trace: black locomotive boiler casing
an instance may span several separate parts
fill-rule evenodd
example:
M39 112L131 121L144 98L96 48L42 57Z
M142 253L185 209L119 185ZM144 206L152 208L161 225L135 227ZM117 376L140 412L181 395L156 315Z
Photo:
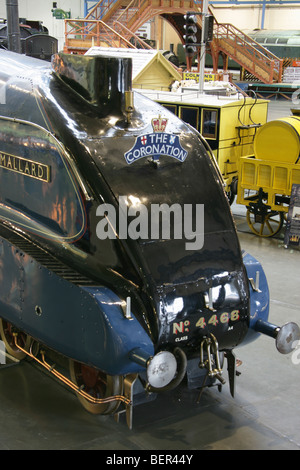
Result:
M140 386L156 392L177 385L186 373L191 385L201 386L207 374L211 383L217 375L220 380L222 355L225 351L234 372L233 349L250 336L258 336L258 319L268 322L268 289L261 266L250 255L242 256L233 220L218 170L206 144L195 131L159 105L131 91L131 59L56 55L51 64L5 51L0 51L1 102L0 107L0 304L2 338L14 349L22 344L15 341L14 328L47 347L71 359L74 371L81 367L101 373L107 383L118 376L111 390L103 392L129 396L126 405L132 406L132 389ZM178 228L175 218L170 216L170 237L162 233L159 225L159 238L150 231L152 210L162 206L175 209L191 224L187 237L174 235ZM252 272L261 275L260 289L251 288L248 278ZM134 377L129 388L122 384L129 377ZM103 397L97 389L96 394L100 403ZM135 236L130 236L130 226L135 229Z

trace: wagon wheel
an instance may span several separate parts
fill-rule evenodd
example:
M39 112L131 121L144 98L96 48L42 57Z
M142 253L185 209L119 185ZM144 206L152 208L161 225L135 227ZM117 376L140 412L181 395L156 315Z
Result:
M256 211L252 208L248 208L246 216L248 225L253 233L261 237L271 237L277 234L281 229L283 225L284 221L284 215L282 212L272 211L271 210L265 213Z
M117 395L121 395L123 390L123 380L122 376L111 376L99 370L72 360L70 360L69 364L71 380L77 385L80 390L88 394L93 399L101 399ZM78 392L77 396L80 402L86 410L93 414L111 414L115 412L119 406L120 402L116 400L111 401L107 403L95 403L82 396Z
M4 343L7 352L13 357L18 360L22 360L26 357L26 353L22 352L15 344L15 339L14 332L17 331L13 325L0 317L0 334L1 338ZM26 334L22 332L18 332L18 344L24 349L28 351L32 340L32 338Z

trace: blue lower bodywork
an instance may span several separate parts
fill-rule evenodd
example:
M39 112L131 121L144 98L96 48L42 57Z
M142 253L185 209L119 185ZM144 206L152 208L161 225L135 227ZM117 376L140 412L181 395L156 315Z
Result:
M258 338L261 333L255 330L255 326L258 320L268 321L269 313L269 305L270 299L269 294L269 290L266 276L260 262L248 253L244 253L243 259L250 285L249 287L250 291L250 320L248 333L244 339L242 344L246 344Z
M40 264L6 240L2 239L0 243L0 280L0 305L1 317L8 321L40 342L74 360L85 363L100 369L110 375L119 375L137 372L145 368L128 359L130 351L137 348L143 349L149 356L153 355L153 344L146 332L133 315L131 319L125 318L120 298L108 288L101 286L88 287L75 285L59 276Z

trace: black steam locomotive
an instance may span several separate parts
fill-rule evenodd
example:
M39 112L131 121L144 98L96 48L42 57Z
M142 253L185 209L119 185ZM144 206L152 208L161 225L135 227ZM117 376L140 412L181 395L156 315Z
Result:
M294 341L299 338L299 328L292 322L280 328L268 323L269 296L267 283L261 265L248 254L242 254L220 174L208 146L198 133L159 105L131 90L132 67L130 59L78 56L59 54L53 57L52 64L6 51L0 51L0 278L1 335L8 353L20 359L29 355L75 391L83 405L92 413L117 414L125 410L130 427L133 406L179 385L185 377L188 387L195 388L224 383L222 371L224 360L228 362L230 388L233 395L236 372L235 347L253 339L263 332L275 338L279 350L284 353L290 352ZM67 358L70 364L68 373L52 365L46 353L47 349Z

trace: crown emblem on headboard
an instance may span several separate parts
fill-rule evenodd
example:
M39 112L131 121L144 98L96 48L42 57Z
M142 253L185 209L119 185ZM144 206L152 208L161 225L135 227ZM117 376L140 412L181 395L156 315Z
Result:
M153 129L154 132L164 132L167 124L168 120L167 118L161 118L160 114L158 118L153 118L151 122Z

